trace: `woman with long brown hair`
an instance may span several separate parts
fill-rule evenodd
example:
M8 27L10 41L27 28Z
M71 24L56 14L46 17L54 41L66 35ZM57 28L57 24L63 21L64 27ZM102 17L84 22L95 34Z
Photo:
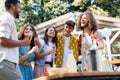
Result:
M88 10L86 11L82 14L81 15L79 18L79 27L81 31L82 29L82 34L80 34L79 39L80 52L82 55L83 71L96 71L97 69L96 54L94 54L95 50L100 49L102 49L104 46L103 42L103 38L100 32L97 30L98 26L96 21L92 13Z
M34 70L35 78L40 77L44 74L43 73L47 71L47 67L52 67L53 65L53 61L55 57L56 50L57 38L57 32L54 26L51 25L49 26L48 27L45 31L44 37L41 39L40 38L40 43L42 47L41 52L41 53L36 56L35 65Z
M24 80L32 80L34 78L32 70L31 62L33 61L35 57L35 53L38 53L40 51L39 46L40 48L39 44L37 45L35 45L34 40L36 36L37 38L37 34L33 26L34 25L24 25L26 26L22 27L18 35L18 39L21 40L31 40L31 44L28 46L20 46L19 49L19 64L22 75Z

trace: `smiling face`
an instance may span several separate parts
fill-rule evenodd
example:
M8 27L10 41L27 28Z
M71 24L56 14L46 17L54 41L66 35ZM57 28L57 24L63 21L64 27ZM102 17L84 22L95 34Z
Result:
M65 23L64 30L64 34L67 38L68 37L70 36L72 31L74 30L73 26L69 26L66 24Z
M27 26L24 31L24 36L31 36L29 35L30 31L34 32L33 31L31 26Z
M81 27L87 28L90 29L93 27L89 24L90 18L90 16L86 14L82 14L84 15L81 17Z
M48 29L47 33L48 37L53 37L51 38L55 37L56 32L55 34L55 29L52 27Z
M84 13L81 19L81 26L84 27L88 26L89 20L89 16L88 16L85 14Z

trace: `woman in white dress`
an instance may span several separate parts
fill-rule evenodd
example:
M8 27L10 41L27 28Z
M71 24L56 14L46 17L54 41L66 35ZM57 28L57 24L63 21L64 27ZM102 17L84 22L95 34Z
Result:
M104 46L102 34L101 36L100 32L98 32L97 27L98 27L95 19L92 13L88 10L84 12L79 18L79 24L81 31L82 29L82 34L80 34L79 39L79 44L81 51L80 49L82 56L82 58L83 62L82 60L83 67L83 71L96 71L97 69L96 50L99 49L103 49Z

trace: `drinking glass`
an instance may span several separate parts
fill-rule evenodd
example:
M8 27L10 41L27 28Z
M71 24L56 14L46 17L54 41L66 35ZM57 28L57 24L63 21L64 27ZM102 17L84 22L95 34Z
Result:
M35 46L38 46L39 44L39 40L37 36L36 38L35 36L34 41Z

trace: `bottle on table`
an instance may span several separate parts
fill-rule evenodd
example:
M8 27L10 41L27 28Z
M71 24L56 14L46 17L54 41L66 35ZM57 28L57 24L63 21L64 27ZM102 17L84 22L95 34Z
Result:
M82 56L80 56L78 57L77 68L77 72L82 72L83 68L82 67Z
M67 67L69 72L77 72L77 68L76 61L73 55L73 50L68 50L68 54Z

